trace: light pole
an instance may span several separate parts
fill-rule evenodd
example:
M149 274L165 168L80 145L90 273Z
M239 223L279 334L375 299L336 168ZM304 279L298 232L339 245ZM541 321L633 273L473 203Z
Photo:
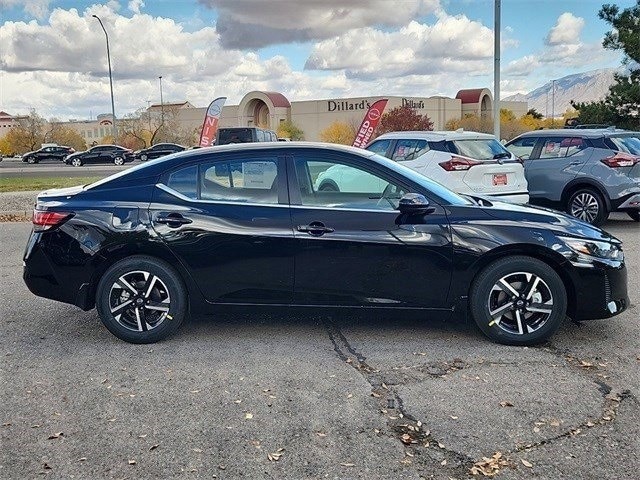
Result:
M163 99L162 80L162 76L159 76L159 80L161 107L161 125L164 125L164 112Z
M499 142L501 140L500 135L500 62L501 50L500 39L501 17L501 0L495 0L494 9L494 106L493 110L494 130L494 135Z
M107 54L109 75L110 87L111 98L112 116L112 130L113 144L115 145L117 142L117 134L116 121L114 101L113 86L112 74L110 56L109 40L107 32L101 20L95 13L92 17L96 18L99 22L104 32L106 40Z
M552 126L555 127L555 85L556 79L552 80Z

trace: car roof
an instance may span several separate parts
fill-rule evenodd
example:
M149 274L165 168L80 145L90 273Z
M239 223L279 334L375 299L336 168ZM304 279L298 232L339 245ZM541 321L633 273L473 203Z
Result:
M622 129L608 128L595 128L593 129L549 129L537 130L521 134L519 137L532 137L530 136L541 137L567 136L578 137L591 138L606 137L624 135L633 135L638 133Z
M409 131L391 132L380 135L374 140L385 139L422 139L434 141L474 140L483 139L495 139L495 136L485 133L470 131L457 130L455 131Z

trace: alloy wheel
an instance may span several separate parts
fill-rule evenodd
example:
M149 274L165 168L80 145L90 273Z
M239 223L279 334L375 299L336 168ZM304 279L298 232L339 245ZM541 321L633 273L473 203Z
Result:
M121 157L116 157L114 160L114 164L120 166L124 164L125 163L123 158Z
M153 330L159 326L168 318L171 305L169 291L166 285L158 276L142 270L135 270L122 275L112 284L109 295L109 306L111 314L118 323L129 330L141 332Z
M487 305L491 322L509 334L524 335L532 333L544 326L553 313L554 301L550 288L542 278L532 273L526 272L515 272L502 277L492 288L489 294Z
M597 217L600 209L598 201L593 194L586 192L582 192L574 197L570 206L570 215L592 224Z
M73 166L82 166L82 161L78 158L72 159L72 162L71 162Z

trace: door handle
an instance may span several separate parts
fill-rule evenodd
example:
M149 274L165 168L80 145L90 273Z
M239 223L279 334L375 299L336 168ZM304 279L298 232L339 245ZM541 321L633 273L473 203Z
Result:
M158 215L155 220L156 223L166 224L170 227L176 228L180 226L180 225L189 224L193 222L192 220L185 217L178 213L173 212L171 213Z
M321 236L326 233L331 233L335 231L333 228L327 227L321 222L313 222L308 225L302 225L297 227L297 230L300 232L308 233L313 236Z

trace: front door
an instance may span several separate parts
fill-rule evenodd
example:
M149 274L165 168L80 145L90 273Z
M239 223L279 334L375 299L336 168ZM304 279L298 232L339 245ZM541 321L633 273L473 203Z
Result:
M203 295L209 302L242 304L247 303L286 304L291 303L293 292L293 246L294 240L289 212L286 178L283 161L269 154L259 158L252 152L249 156L238 153L231 155L209 155L198 163L184 166L166 174L155 191L150 208L150 218L154 229L192 275Z
M374 307L397 307L446 308L452 269L452 249L449 227L444 210L436 204L436 212L419 218L406 219L396 210L399 198L412 189L391 173L362 158L347 154L306 152L299 151L289 161L289 189L292 201L291 214L296 241L294 302L298 304L337 305L364 305Z

